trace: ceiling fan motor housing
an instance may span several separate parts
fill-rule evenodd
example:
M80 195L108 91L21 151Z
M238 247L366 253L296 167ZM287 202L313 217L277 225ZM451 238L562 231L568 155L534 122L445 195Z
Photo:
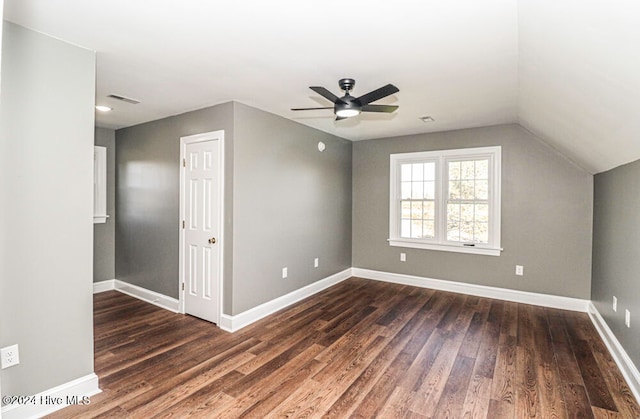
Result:
M348 91L352 90L355 85L355 80L350 78L342 78L344 79L340 79L338 83L340 88L345 91L350 92Z

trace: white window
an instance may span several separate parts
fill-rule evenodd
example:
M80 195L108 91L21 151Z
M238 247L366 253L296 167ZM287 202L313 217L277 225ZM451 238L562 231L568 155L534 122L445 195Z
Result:
M395 154L390 155L390 229L389 242L391 246L409 247L500 256L500 220L501 146L487 147Z

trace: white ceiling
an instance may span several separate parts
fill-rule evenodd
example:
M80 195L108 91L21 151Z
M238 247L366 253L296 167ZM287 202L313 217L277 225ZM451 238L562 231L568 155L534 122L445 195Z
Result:
M356 140L518 122L593 174L640 158L640 120L637 109L640 102L640 6L629 0L606 2L602 0L495 0L423 1L334 0L312 1L290 0L254 1L172 0L112 0L103 2L82 0L5 0L5 19L98 52L96 103L111 105L114 112L96 115L98 126L118 128L235 100L352 140ZM340 96L337 80L346 77L356 78L355 97L392 82L401 92L378 102L401 106L395 114L366 114L336 123L331 111L291 112L290 107L331 106L307 86L322 85ZM105 98L110 93L140 100L136 106ZM424 123L418 117L430 115L436 122Z

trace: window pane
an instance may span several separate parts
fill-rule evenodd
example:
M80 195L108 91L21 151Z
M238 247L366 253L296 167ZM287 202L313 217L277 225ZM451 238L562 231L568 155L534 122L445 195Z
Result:
M435 182L431 181L427 181L429 182L424 182L424 198L427 199L435 199Z
M463 221L469 222L474 221L474 205L472 204L462 204L460 207L460 220Z
M401 204L401 218L406 219L412 218L411 217L411 202L407 201L402 201Z
M461 190L460 192L461 187L460 182L454 181L450 181L449 184L449 199L453 200L460 199L461 195Z
M475 175L475 162L473 161L464 161L462 162L461 163L461 179L465 180L466 179L474 179Z
M454 221L458 221L460 218L460 205L458 204L448 204L447 207L447 220L450 222Z
M489 160L477 160L475 163L475 179L489 179L488 172Z
M410 220L406 219L402 219L404 220L401 220L401 231L400 233L401 237L409 238L410 237L411 237L410 231L411 233L411 224Z
M475 221L480 222L488 222L489 216L488 209L488 205L484 204L476 204L475 207Z
M411 198L414 199L423 199L424 193L423 182L412 182L412 191Z
M488 181L486 180L476 180L475 183L475 199L480 200L487 200L488 198Z
M434 221L424 221L423 224L423 236L426 238L434 238L435 236L435 225Z
M488 243L488 224L486 223L481 223L477 222L476 221L474 231L475 229L475 241L481 243Z
M411 237L414 238L422 238L423 233L422 232L422 221L420 220L411 220Z
M401 185L401 199L411 199L411 182L402 182Z
M460 225L460 241L465 242L472 242L474 239L474 230L473 232L474 223L470 222L461 222Z
M418 219L418 220L422 219L422 203L421 201L417 202L413 201L415 202L411 202L411 219Z
M434 162L424 163L424 179L427 180L435 180L435 164Z
M448 222L447 227L447 240L454 241L459 241L460 237L459 223L455 222Z
M448 168L449 174L448 179L451 180L459 180L460 178L460 162L450 162L448 163L449 169Z
M410 181L411 179L411 164L402 164L401 167L401 181Z
M424 166L423 162L418 164L412 164L412 180L415 181L422 181L424 178Z
M427 202L423 202L423 216L422 218L426 220L434 220L435 218L435 202L431 201L425 201Z
M470 200L474 199L475 194L474 191L474 182L472 181L464 181L460 182L460 198L466 200Z

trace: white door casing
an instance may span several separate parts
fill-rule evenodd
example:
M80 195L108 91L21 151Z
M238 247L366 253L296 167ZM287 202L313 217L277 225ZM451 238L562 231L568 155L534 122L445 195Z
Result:
M214 323L219 324L222 308L223 248L223 234L224 131L216 131L181 138L180 227L180 297L181 311Z

